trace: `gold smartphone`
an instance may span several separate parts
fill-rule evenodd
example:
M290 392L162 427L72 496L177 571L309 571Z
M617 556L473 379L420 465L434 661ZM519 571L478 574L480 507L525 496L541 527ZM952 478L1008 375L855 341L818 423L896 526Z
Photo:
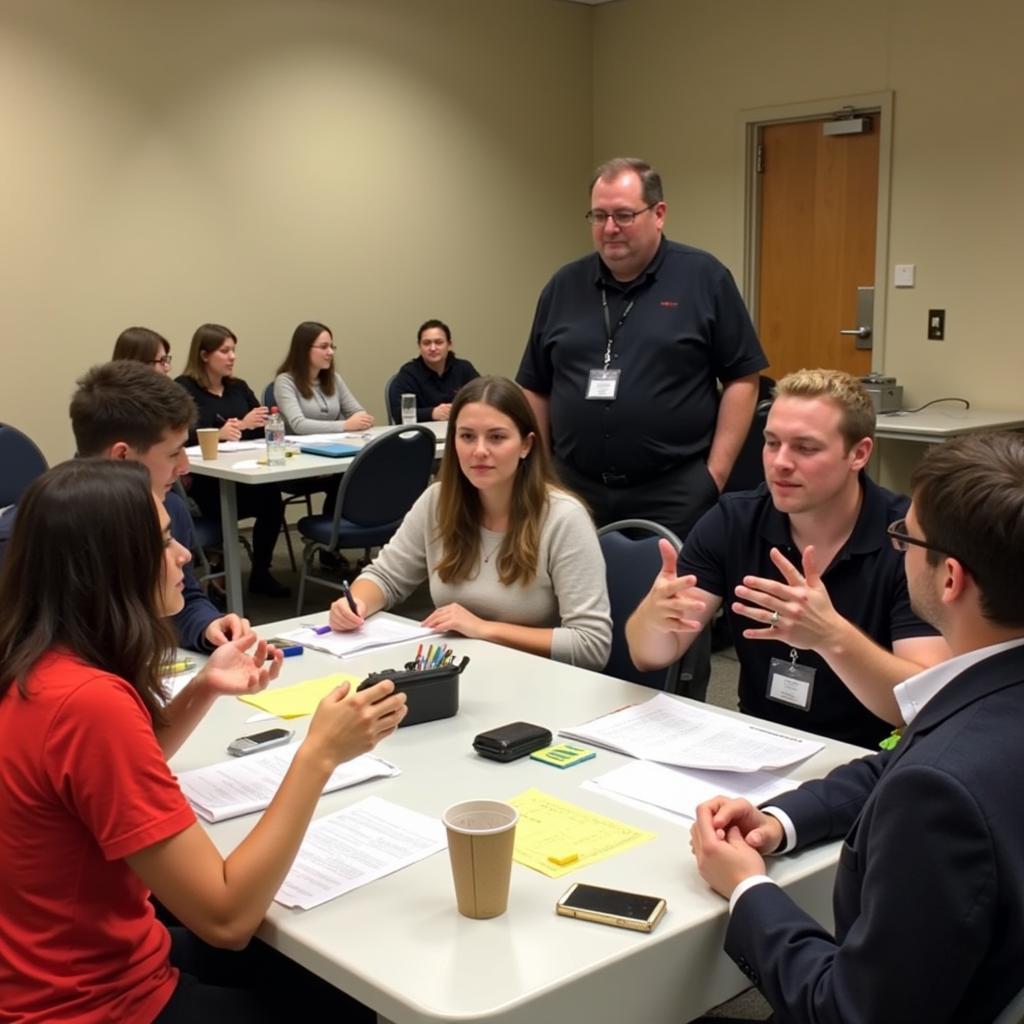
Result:
M561 915L634 930L649 932L656 926L666 910L666 901L660 898L578 883L574 883L556 902L556 912Z

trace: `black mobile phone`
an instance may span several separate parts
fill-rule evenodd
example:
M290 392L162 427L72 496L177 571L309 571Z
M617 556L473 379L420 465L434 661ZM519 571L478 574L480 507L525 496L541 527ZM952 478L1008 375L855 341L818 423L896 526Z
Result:
M667 905L665 899L618 890L578 883L574 883L556 903L556 912L562 915L614 926L647 932L652 930L664 914Z
M254 734L237 738L228 745L227 752L234 756L242 756L268 749L288 743L293 734L292 730L281 728L274 728Z

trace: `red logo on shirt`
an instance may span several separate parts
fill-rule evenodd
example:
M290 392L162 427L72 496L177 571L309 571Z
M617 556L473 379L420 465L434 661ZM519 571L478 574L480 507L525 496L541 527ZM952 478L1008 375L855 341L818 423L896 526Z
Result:
M663 300L658 304L664 308L677 308L679 304L677 301Z

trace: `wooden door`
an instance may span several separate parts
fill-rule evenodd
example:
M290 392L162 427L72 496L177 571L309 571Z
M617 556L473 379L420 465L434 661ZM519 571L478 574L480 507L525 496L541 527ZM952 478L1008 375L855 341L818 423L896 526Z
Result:
M857 328L857 287L883 285L874 281L878 188L879 114L872 114L872 130L862 134L825 136L822 127L825 119L766 125L760 129L760 212L758 253L757 328L771 366L768 372L775 378L802 367L840 368L858 376L871 371L871 351L856 348L857 338L839 331Z

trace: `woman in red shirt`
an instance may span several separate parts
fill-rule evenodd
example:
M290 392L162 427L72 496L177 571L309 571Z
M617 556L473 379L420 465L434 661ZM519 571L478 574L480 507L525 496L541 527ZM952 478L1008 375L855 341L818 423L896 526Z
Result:
M252 833L225 859L196 821L167 763L218 695L258 691L279 673L281 654L261 640L250 653L251 638L222 645L184 691L164 704L159 669L175 645L163 618L180 610L186 550L173 540L164 505L151 494L146 469L137 463L84 459L61 464L36 480L21 502L0 586L0 887L0 1020L19 1022L171 1022L181 1020L277 1020L276 1012L266 997L178 972L174 954L201 944L240 950L249 942L291 864L327 778L336 765L370 749L404 718L404 699L389 681L344 700L345 686L323 700L275 798ZM154 916L150 890L187 929L167 929ZM263 970L255 980L274 985Z

